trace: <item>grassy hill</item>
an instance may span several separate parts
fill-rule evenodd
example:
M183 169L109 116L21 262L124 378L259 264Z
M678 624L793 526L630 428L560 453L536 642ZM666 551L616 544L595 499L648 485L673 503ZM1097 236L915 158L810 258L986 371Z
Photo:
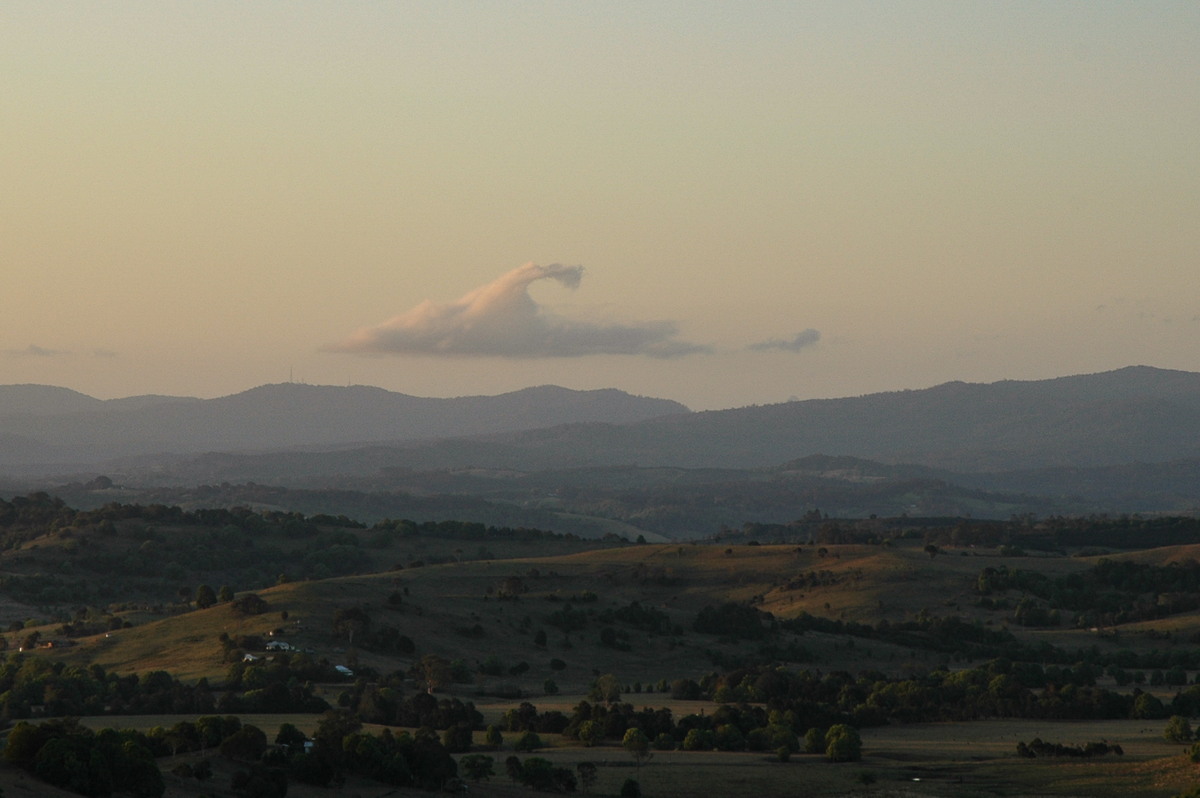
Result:
M11 652L32 634L73 645L36 649L37 657L124 674L165 670L189 683L205 678L218 698L248 652L269 663L265 642L283 640L309 658L351 667L356 675L313 685L334 706L379 682L407 697L425 692L412 670L428 655L450 663L455 679L436 695L474 702L488 723L498 723L522 701L569 716L603 675L613 674L623 700L637 707L670 707L674 717L771 708L747 690L793 675L837 686L827 698L864 723L862 762L833 765L807 753L780 763L771 751L660 751L638 771L615 738L589 749L571 737L547 732L538 755L570 768L583 761L602 763L594 795L616 796L624 779L636 775L646 794L788 795L802 779L808 794L949 796L1053 794L1168 798L1187 787L1194 774L1179 745L1162 740L1163 716L1066 721L1059 710L1082 695L1149 696L1167 706L1200 676L1200 610L1181 589L1198 565L1200 543L1118 551L1056 544L1049 529L1044 549L1022 548L1004 529L932 519L820 521L825 535L856 534L866 543L810 542L806 530L784 543L738 536L704 543L643 543L510 533L467 526L362 528L343 521L272 513L225 517L145 508L137 513L74 513L46 497L14 504L0 558L0 587L8 597L5 640ZM1014 679L1033 667L1045 681L1025 693L1048 713L931 723L904 721L906 692L942 702L957 678L965 679L962 701L977 706L980 694L1014 689ZM1016 758L1015 743L1034 739L1074 745L1095 740L1118 742L1126 755L1089 761ZM226 601L199 610L192 599L199 582L231 585L266 601L259 613L239 613ZM207 787L168 777L168 795L226 795L233 767L225 764ZM528 794L500 773L470 792L488 797ZM99 603L53 602L44 586L72 584ZM36 794L36 783L0 769L5 794ZM253 716L271 731L286 720L313 731L317 716ZM514 732L495 750L475 731L476 750L502 761L513 752ZM90 724L172 725L176 717L91 720ZM349 563L352 571L319 578L312 565ZM362 614L353 632L335 622L350 610ZM702 699L675 692L688 679L705 692ZM182 595L167 569L177 564L190 593ZM384 788L352 780L347 787L365 795ZM1171 670L1182 670L1186 685L1167 682ZM788 710L823 717L815 705ZM400 635L411 647L381 644ZM125 563L115 572L88 565ZM280 584L275 570L295 568Z
M124 613L136 626L83 638L57 656L74 663L95 663L122 671L168 670L182 677L221 683L228 668L219 635L269 637L272 632L293 645L340 664L350 658L381 673L408 669L424 653L464 662L473 682L452 688L466 695L518 690L527 695L541 695L544 681L553 678L564 692L584 692L599 673L614 673L623 683L649 685L682 677L697 678L720 668L719 662L754 655L760 644L692 631L700 610L730 602L752 606L783 622L806 614L834 621L871 625L952 616L985 629L1007 630L1026 643L1049 642L1061 648L1115 651L1126 645L1172 649L1200 632L1200 611L1129 624L1116 635L1069 627L1065 621L1052 628L1024 628L1013 623L1012 611L1021 594L1014 589L991 597L1002 609L981 607L976 583L982 568L1004 566L1056 577L1082 573L1096 564L1096 557L1001 557L994 551L945 549L932 558L917 541L892 545L633 545L554 556L499 558L410 567L373 574L288 583L256 591L270 606L264 615L240 616L225 605L161 616L145 612ZM937 651L819 631L780 633L776 646L793 654L781 662L792 667L902 672L938 667L952 658ZM379 654L333 632L333 613L349 606L365 608L374 627L394 626L417 643L410 656ZM664 631L651 631L602 616L635 603L663 614ZM1197 547L1171 547L1108 558L1163 565L1195 558ZM563 631L552 618L567 605L580 614L579 628ZM625 650L601 643L601 632L608 626L619 632ZM493 657L507 670L499 675L480 674L479 667ZM527 662L530 670L512 676L506 668ZM551 658L568 663L563 671L550 669ZM533 643L538 630L546 632L545 646Z

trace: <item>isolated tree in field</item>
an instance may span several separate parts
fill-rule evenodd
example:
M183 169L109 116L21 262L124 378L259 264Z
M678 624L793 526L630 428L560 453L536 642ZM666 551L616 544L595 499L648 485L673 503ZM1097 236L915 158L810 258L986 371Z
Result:
M652 757L650 740L642 730L635 727L627 729L622 741L623 748L634 758L636 768L640 769L640 765Z
M1164 738L1169 742L1178 743L1191 742L1194 738L1194 732L1189 722L1185 717L1177 715L1172 715L1168 721L1163 734Z
M197 589L195 598L196 606L200 609L204 609L212 606L217 603L217 596L212 587L206 584L201 584Z
M862 752L862 744L858 731L853 727L843 724L836 724L827 731L825 736L826 746L826 757L830 762L860 761Z
M218 601L221 603L227 603L232 601L235 595L233 589L228 585L224 585L219 589L218 596Z

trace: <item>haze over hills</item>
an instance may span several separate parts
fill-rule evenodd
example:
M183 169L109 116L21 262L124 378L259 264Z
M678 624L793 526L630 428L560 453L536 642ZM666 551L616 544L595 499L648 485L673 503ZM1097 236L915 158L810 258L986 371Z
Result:
M406 441L523 430L581 421L621 423L689 411L677 402L633 396L616 390L575 391L548 385L491 397L421 398L364 386L340 387L288 383L262 386L242 393L209 400L168 397L140 397L103 401L66 389L43 386L0 386L0 467L32 469L64 465L75 467L123 457L164 453L179 455L215 451L256 451L287 448Z

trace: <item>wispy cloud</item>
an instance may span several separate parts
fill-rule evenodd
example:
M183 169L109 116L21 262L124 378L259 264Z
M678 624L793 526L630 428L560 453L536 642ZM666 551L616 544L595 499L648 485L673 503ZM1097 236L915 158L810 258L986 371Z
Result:
M769 351L776 350L790 352L798 352L814 345L819 341L821 336L818 330L809 328L800 332L790 339L771 339L750 345L748 349L755 351Z
M674 321L654 321L631 324L587 322L561 317L538 305L528 294L529 285L538 280L553 280L572 290L581 284L583 267L555 264L544 266L528 263L468 293L454 302L441 304L426 300L410 310L376 326L362 328L342 342L326 348L330 351L369 354L416 354L440 356L491 356L515 358L570 357L611 354L641 355L668 359L710 350L706 347L679 340Z
M66 355L70 354L70 352L45 348L31 343L26 349L13 349L3 350L5 355L11 357L36 357L45 358Z

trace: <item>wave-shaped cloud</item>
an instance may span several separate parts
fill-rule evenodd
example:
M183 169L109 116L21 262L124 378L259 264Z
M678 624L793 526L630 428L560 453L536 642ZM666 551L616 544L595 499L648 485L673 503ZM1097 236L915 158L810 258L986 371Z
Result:
M678 340L675 322L659 321L630 324L585 322L557 316L537 304L528 294L528 285L539 280L554 280L571 289L579 287L584 268L557 264L545 266L527 263L450 303L440 304L427 300L408 311L378 325L361 329L340 343L327 347L328 351L369 354L415 354L439 356L487 356L517 358L570 357L615 354L671 358L710 351L708 347Z
M798 333L791 339L772 339L749 345L749 349L755 351L768 351L777 350L791 352L797 352L814 345L819 341L821 336L819 331L811 328Z

